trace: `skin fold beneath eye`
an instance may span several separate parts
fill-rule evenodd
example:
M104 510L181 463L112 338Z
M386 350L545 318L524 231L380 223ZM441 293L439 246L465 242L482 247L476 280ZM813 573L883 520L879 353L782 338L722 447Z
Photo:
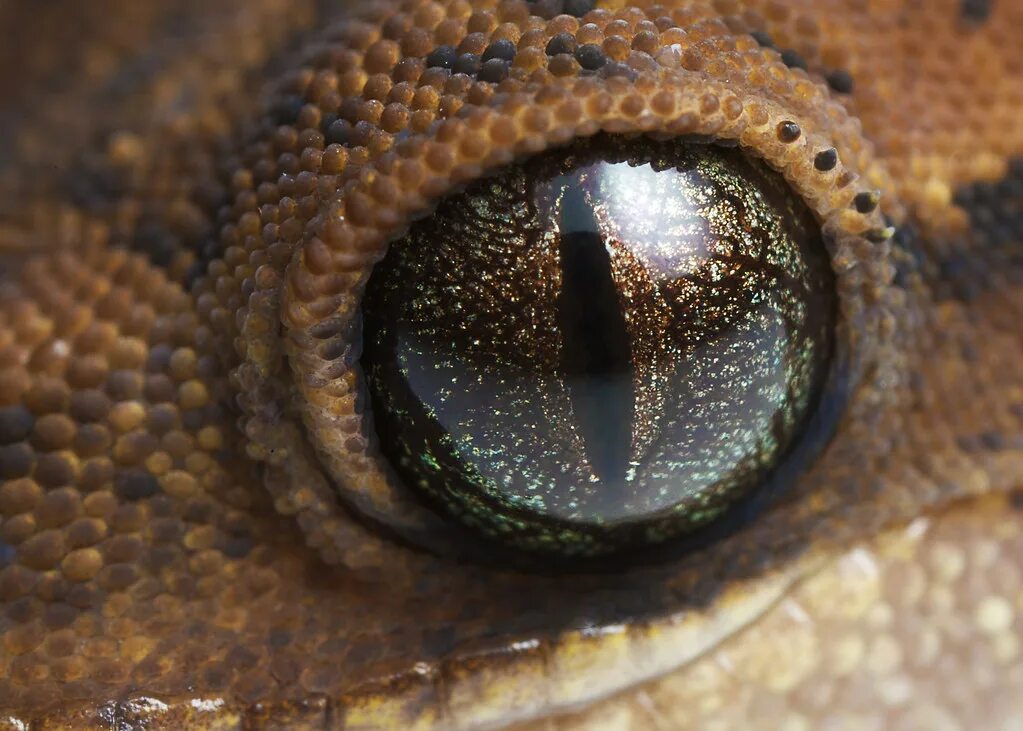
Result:
M1015 728L1023 714L1023 538L1019 492L1023 470L1023 134L1023 4L1012 0L919 3L861 0L254 0L51 3L1 6L0 90L0 641L0 728L210 728L380 729ZM618 548L653 543L640 557Z

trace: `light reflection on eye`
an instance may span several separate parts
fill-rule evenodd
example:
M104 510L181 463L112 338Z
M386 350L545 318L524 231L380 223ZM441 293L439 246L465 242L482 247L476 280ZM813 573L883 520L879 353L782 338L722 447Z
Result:
M415 225L376 269L366 289L363 361L381 447L407 485L464 522L513 547L569 555L593 555L662 541L710 522L766 478L797 439L827 376L833 342L836 288L818 227L810 212L779 176L737 150L713 145L601 137L525 162L443 201L433 216Z

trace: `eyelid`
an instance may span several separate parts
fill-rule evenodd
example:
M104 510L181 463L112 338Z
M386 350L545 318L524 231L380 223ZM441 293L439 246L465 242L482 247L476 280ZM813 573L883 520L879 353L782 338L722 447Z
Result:
M277 370L281 361L288 363L294 390L244 404L255 449L280 461L275 493L284 503L302 505L315 532L313 542L333 560L345 561L351 542L346 532L333 536L346 509L337 500L383 526L443 552L460 551L462 537L407 493L376 453L360 385L358 312L362 288L387 245L445 194L508 163L597 132L728 140L777 168L819 218L838 278L842 312L838 341L848 346L849 380L884 375L874 366L890 362L882 352L890 330L884 330L885 294L890 273L885 221L878 209L860 213L853 204L856 194L888 187L886 176L867 148L857 142L854 122L836 124L834 116L847 113L805 78L793 81L780 101L777 85L735 84L724 70L720 80L670 63L634 84L619 77L544 78L534 82L505 81L498 92L394 144L392 149L360 162L365 154L331 145L322 152L321 167L337 175L341 192L319 200L317 212L286 265L263 266L241 326L250 340L249 361L238 369L250 379L251 393L266 394L268 379L290 376ZM293 422L290 430L262 422L267 410L302 420L304 435ZM283 340L267 336L275 319L285 324ZM298 443L301 435L313 442L315 453ZM817 131L838 129L834 138ZM301 174L292 181L301 194Z

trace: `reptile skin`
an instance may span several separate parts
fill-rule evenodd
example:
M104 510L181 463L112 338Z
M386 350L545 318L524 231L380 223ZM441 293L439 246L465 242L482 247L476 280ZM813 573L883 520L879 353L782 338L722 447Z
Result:
M668 0L653 2L550 0L194 0L65 2L0 4L6 46L0 57L0 496L0 728L619 729L1010 729L1023 723L1023 352L1023 3L1016 0ZM411 547L389 527L436 532L437 522L403 491L376 450L365 415L352 328L363 283L392 240L448 192L506 163L598 131L732 139L779 171L818 217L836 275L845 370L833 429L786 474L787 485L747 525L659 560L550 574ZM442 44L476 55L501 38L517 45L513 61L475 76L429 67L425 59ZM546 52L559 32L602 50L601 70L585 71L573 54Z

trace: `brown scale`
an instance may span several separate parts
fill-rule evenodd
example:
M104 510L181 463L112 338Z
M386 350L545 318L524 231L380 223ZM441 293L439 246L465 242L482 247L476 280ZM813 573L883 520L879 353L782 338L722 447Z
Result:
M424 0L93 3L58 0L39 7L3 6L0 194L0 700L5 728L91 728L114 723L152 727L471 728L543 720L553 728L851 727L998 728L1020 717L1020 517L1003 495L1019 486L1021 425L1017 202L1012 184L966 200L961 191L1001 180L1022 150L1023 7L1017 2L916 4L846 0L680 0L658 4ZM421 509L373 446L354 336L362 288L391 243L446 195L511 162L598 132L734 141L778 172L819 221L835 273L840 312L835 337L850 388L833 437L746 529L658 563L552 576L454 560L462 541L450 522ZM499 39L516 45L491 82L425 63L440 45L481 57ZM198 249L206 266L187 289L180 284ZM827 86L837 68L854 78L852 94ZM434 548L413 550L395 531ZM578 717L553 716L591 703Z

